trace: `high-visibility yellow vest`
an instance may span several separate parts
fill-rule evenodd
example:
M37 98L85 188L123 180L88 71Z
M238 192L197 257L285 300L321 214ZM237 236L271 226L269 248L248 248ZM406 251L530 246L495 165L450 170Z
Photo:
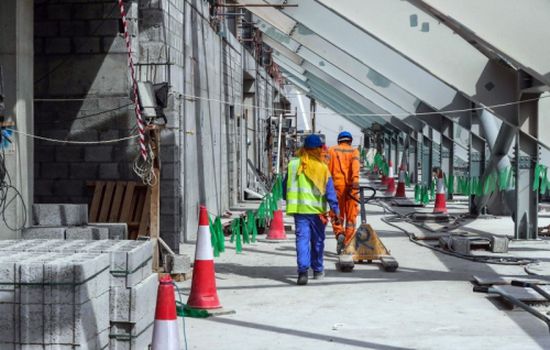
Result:
M327 202L325 196L320 193L318 189L314 186L313 182L306 177L303 173L298 176L297 173L300 163L300 158L296 158L289 162L288 171L286 206L286 214L324 214L327 210Z

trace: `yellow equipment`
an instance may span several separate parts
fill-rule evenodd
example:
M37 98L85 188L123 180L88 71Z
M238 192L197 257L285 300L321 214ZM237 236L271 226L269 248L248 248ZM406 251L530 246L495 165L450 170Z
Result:
M398 262L391 256L389 251L384 245L378 236L376 232L370 225L366 223L366 215L365 204L375 196L376 190L371 187L361 186L360 191L361 221L361 225L357 230L348 245L344 248L343 253L339 256L339 260L336 267L343 272L352 272L355 263L360 263L364 262L371 263L378 260L382 265L385 271L390 272L394 272L398 267ZM364 189L369 189L373 191L373 195L365 201L364 194Z

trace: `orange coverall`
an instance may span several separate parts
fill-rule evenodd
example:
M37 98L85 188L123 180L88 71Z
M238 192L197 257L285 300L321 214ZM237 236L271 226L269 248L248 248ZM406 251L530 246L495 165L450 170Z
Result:
M360 155L358 150L347 143L343 142L338 145L334 146L329 149L329 161L328 165L333 179L339 203L340 215L340 224L333 224L333 229L336 237L341 234L345 234L344 246L348 244L352 238L355 231L356 224L356 220L358 213L358 203L352 199L352 197L358 199L359 176L360 164Z

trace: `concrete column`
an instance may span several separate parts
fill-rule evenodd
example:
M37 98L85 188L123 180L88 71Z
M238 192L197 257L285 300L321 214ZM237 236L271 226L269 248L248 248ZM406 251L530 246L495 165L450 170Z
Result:
M34 66L33 51L34 32L33 15L34 0L1 0L0 5L0 64L4 69L4 91L6 106L6 117L16 122L15 129L25 133L33 133L33 81L34 77L33 70ZM30 222L30 211L33 201L33 183L34 179L33 164L33 141L29 138L15 134L13 140L13 148L7 151L6 158L6 165L14 186L20 191L24 200L24 205L19 201L9 207L6 216L9 226L20 226L26 210L27 226ZM0 239L6 239L18 237L20 232L9 231L0 221Z

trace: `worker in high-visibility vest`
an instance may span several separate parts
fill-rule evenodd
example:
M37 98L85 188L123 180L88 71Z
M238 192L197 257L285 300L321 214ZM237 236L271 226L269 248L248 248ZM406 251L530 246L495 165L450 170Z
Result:
M359 185L360 157L358 149L352 147L353 138L350 132L344 131L339 134L337 139L338 145L334 146L329 149L329 169L334 181L334 185L336 190L339 203L339 220L334 221L334 214L332 225L335 236L337 240L337 253L340 254L342 250L351 240L354 234L356 225L356 220L358 213L358 205L357 201Z
M327 203L334 212L339 213L337 198L332 179L327 166L322 159L322 141L318 135L313 134L306 137L303 147L297 152L297 157L289 162L286 176L283 187L284 197L286 201L286 214L294 216L296 235L296 247L298 271L297 285L305 285L308 281L308 271L312 267L314 279L322 279L324 275L324 269L323 260L327 205Z

